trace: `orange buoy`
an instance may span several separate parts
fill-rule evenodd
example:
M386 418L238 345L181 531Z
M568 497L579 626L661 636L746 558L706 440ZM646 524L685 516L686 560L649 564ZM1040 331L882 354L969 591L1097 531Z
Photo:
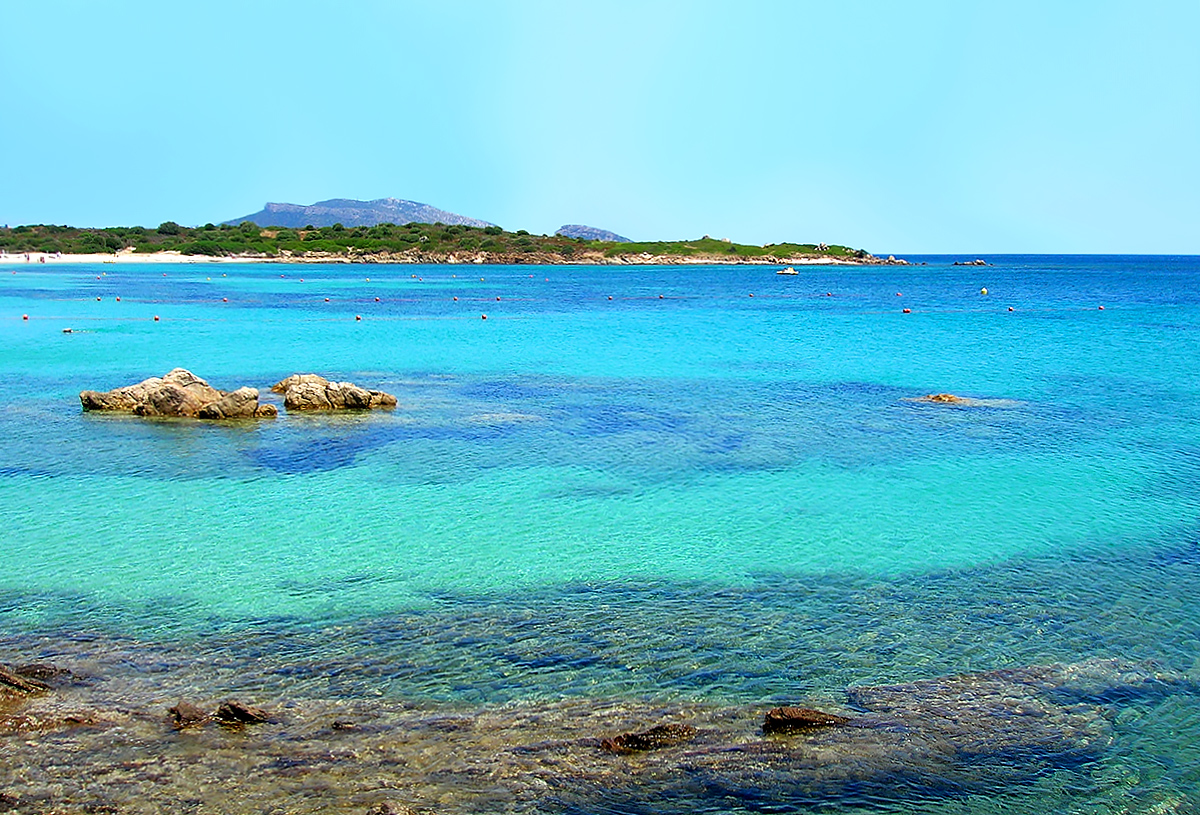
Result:
M228 302L228 299L224 297L222 298L222 302Z
M370 282L370 278L368 277L364 279L366 282Z
M24 321L28 321L30 319L29 318L28 314L24 314L23 313L22 318Z
M1008 309L1009 312L1013 312L1014 310L1014 308L1010 306Z
M160 321L160 319L158 315L156 315L152 318L156 322Z
M456 296L454 296L453 299L453 301L457 302L459 298Z
M752 298L754 295L753 293L749 293L749 295L748 296Z
M324 302L330 302L330 299L328 298L324 298Z
M831 297L832 296L832 292L827 292L826 295L827 297Z
M502 297L498 296L496 297L496 301L500 301Z
M98 302L102 300L102 298L101 297L97 297L96 299Z
M1102 305L1098 307L1098 310L1104 310L1105 307Z
M612 296L608 296L608 298L606 298L610 301L614 299L613 298Z
M380 302L380 298L379 297L375 297L374 300L376 302Z
M903 294L900 292L896 292L896 296L900 297Z
M121 300L121 298L119 296L115 298L116 302L120 302Z
M911 309L907 308L904 308L903 311L904 314L909 314L911 313Z
M356 321L361 321L361 315L356 315L355 318Z
M664 299L664 295L661 294L657 297L660 299Z
M485 278L481 277L480 280L482 282L484 282Z
M304 282L304 278L300 278L299 281L300 282Z
M487 320L487 316L486 314L482 314L481 317L482 320Z

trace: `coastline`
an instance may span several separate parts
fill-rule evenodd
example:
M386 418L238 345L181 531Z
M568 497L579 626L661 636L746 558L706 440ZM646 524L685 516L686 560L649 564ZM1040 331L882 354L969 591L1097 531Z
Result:
M569 257L545 252L523 253L445 253L414 251L401 253L349 254L316 252L297 255L270 256L262 255L185 255L175 251L140 253L124 250L114 253L70 254L35 252L0 255L0 266L95 264L137 265L150 264L271 263L287 264L344 263L350 264L513 265L595 266L729 265L806 266L908 265L905 260L876 257L851 258L822 255L787 257L766 256L729 258L716 255L655 255L644 253L609 257L599 252L588 252Z

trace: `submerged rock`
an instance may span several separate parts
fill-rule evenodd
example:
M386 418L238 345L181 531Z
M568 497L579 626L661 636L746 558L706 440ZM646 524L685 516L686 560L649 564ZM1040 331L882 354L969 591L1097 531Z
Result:
M231 392L219 391L186 369L176 368L162 377L153 377L138 383L104 392L86 390L80 393L81 406L86 411L126 412L148 417L158 416L215 419L269 417L277 415L277 409L272 405L259 405L257 389L244 387Z
M808 708L786 706L774 708L766 713L763 724L763 733L783 733L803 731L846 724L852 720L849 718Z
M36 678L23 675L16 669L10 669L0 665L0 694L15 695L27 695L47 690L50 686Z
M673 746L691 741L697 734L696 728L685 724L668 724L656 726L640 733L625 733L612 738L602 740L601 747L610 752L627 752L653 750Z
M185 701L182 701L168 710L172 717L174 728L183 729L201 726L209 722L211 718L208 713L197 706Z
M273 385L271 391L284 394L284 405L288 411L366 410L380 408L394 408L398 402L395 396L381 391L366 389L349 382L332 382L316 374L294 374Z
M213 717L220 723L237 725L265 723L269 721L268 713L259 708L250 706L235 700L231 700L221 703Z

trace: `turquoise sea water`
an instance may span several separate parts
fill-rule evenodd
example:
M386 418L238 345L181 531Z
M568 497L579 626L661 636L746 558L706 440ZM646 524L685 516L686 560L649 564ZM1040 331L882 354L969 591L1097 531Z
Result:
M5 537L0 572L0 662L43 660L92 666L124 704L156 702L167 687L213 697L235 691L266 700L379 701L448 710L597 699L677 704L743 705L836 699L841 689L1019 666L1119 656L1189 676L1200 670L1200 258L1007 256L986 267L953 267L947 257L913 258L928 265L801 268L799 276L775 276L773 267L552 267L303 265L0 265L0 511ZM974 795L867 802L792 798L693 790L671 804L681 811L801 810L813 806L964 813L1044 809L1086 812L1192 812L1200 800L1200 722L1192 697L1171 696L1112 708L1113 745L1088 764ZM82 414L77 392L126 385L180 366L225 389L268 386L294 372L314 372L397 394L396 411L219 424ZM289 811L336 811L319 790L290 793ZM969 407L912 401L943 391L982 401ZM656 812L633 789L613 809ZM0 789L23 801L17 777L0 775ZM439 812L499 805L445 800ZM573 807L547 797L531 806L553 812Z

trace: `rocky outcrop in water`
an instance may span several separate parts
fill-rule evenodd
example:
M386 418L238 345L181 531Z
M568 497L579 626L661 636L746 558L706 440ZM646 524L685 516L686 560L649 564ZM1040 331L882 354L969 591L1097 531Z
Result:
M104 392L86 390L80 393L81 406L86 411L124 412L146 417L187 417L205 419L260 418L277 416L277 407L267 404L259 404L259 393L255 388L244 387L228 392L215 389L204 380L183 368L176 368L162 377L153 377L138 383Z
M602 740L601 747L610 752L619 753L652 750L675 746L693 740L697 734L696 728L685 724L667 724L653 727L643 732L621 734L615 737Z
M771 709L764 717L763 730L764 734L779 733L792 733L810 731L818 728L842 725L851 722L850 718L808 708L786 706Z
M284 395L284 407L290 411L364 410L380 408L394 408L398 402L395 396L381 391L366 389L349 382L332 382L316 374L295 374L273 385L271 390Z

